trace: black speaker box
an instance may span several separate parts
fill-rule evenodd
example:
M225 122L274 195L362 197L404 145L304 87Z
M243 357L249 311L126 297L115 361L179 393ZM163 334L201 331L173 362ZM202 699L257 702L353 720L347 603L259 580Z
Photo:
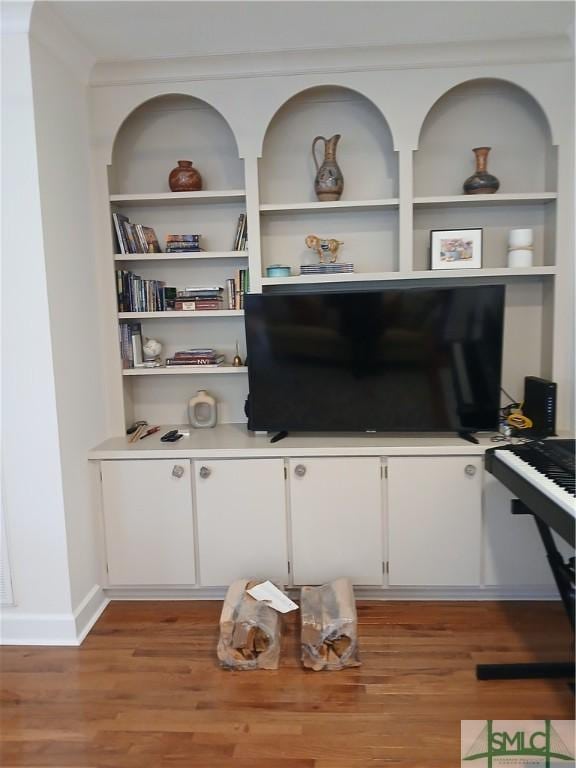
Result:
M523 414L532 420L533 426L530 431L532 436L544 437L556 434L556 406L557 384L548 380L531 376L525 377L523 409Z

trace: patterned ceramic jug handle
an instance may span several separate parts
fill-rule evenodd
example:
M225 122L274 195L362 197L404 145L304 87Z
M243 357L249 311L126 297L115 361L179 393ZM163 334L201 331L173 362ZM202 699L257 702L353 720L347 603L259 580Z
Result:
M312 147L312 151L313 157L317 173L319 170L321 165L318 161L316 156L316 152L315 150L317 142L321 140L324 142L324 149L326 146L327 139L322 136L317 136L313 141Z

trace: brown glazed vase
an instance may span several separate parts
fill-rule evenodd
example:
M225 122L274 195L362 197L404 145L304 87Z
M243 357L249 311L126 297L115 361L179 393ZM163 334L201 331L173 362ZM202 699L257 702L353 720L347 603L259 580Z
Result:
M335 201L339 200L342 194L344 186L344 178L336 160L336 148L341 135L337 134L328 139L322 136L317 136L314 140L312 146L312 153L317 172L314 183L315 192L319 201ZM324 157L323 162L319 165L315 150L318 141L324 141Z
M202 188L202 178L199 172L193 166L193 162L186 160L178 160L178 166L171 171L169 175L169 184L171 191L175 192L194 191L200 191Z
M465 181L463 187L465 194L490 194L494 193L499 189L500 183L497 177L487 172L487 160L491 147L478 147L471 150L475 153L476 159L476 172Z

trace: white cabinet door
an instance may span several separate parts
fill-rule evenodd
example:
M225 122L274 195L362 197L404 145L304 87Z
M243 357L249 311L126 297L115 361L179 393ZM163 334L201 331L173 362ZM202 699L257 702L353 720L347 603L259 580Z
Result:
M484 484L484 556L485 584L489 586L536 586L549 587L555 591L555 584L544 547L538 532L534 519L531 515L512 515L510 502L515 497L494 477L486 472ZM567 543L556 537L557 546L565 558L572 557L573 553Z
M251 578L272 579L287 584L288 568L284 465L282 459L232 459L224 460L194 461L199 550L199 572L201 584L205 586L224 586L239 578Z
M388 462L389 584L401 586L463 586L480 584L481 540L481 507L483 467L481 457L437 457L390 458Z
M119 460L101 462L104 518L109 582L111 586L164 585L189 585L195 583L194 543L190 461L146 460Z
M382 489L381 464L379 458L308 458L289 460L290 505L293 555L293 579L295 584L318 584L340 577L349 577L354 584L371 585L381 584L383 579Z

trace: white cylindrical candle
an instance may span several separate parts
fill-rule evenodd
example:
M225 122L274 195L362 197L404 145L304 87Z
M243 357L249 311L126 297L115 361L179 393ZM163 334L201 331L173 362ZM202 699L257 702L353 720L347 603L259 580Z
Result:
M508 266L512 268L516 268L531 267L533 263L533 252L531 248L523 249L518 248L509 250L508 255Z
M533 229L513 229L510 230L508 239L509 249L523 249L530 248L533 244Z

